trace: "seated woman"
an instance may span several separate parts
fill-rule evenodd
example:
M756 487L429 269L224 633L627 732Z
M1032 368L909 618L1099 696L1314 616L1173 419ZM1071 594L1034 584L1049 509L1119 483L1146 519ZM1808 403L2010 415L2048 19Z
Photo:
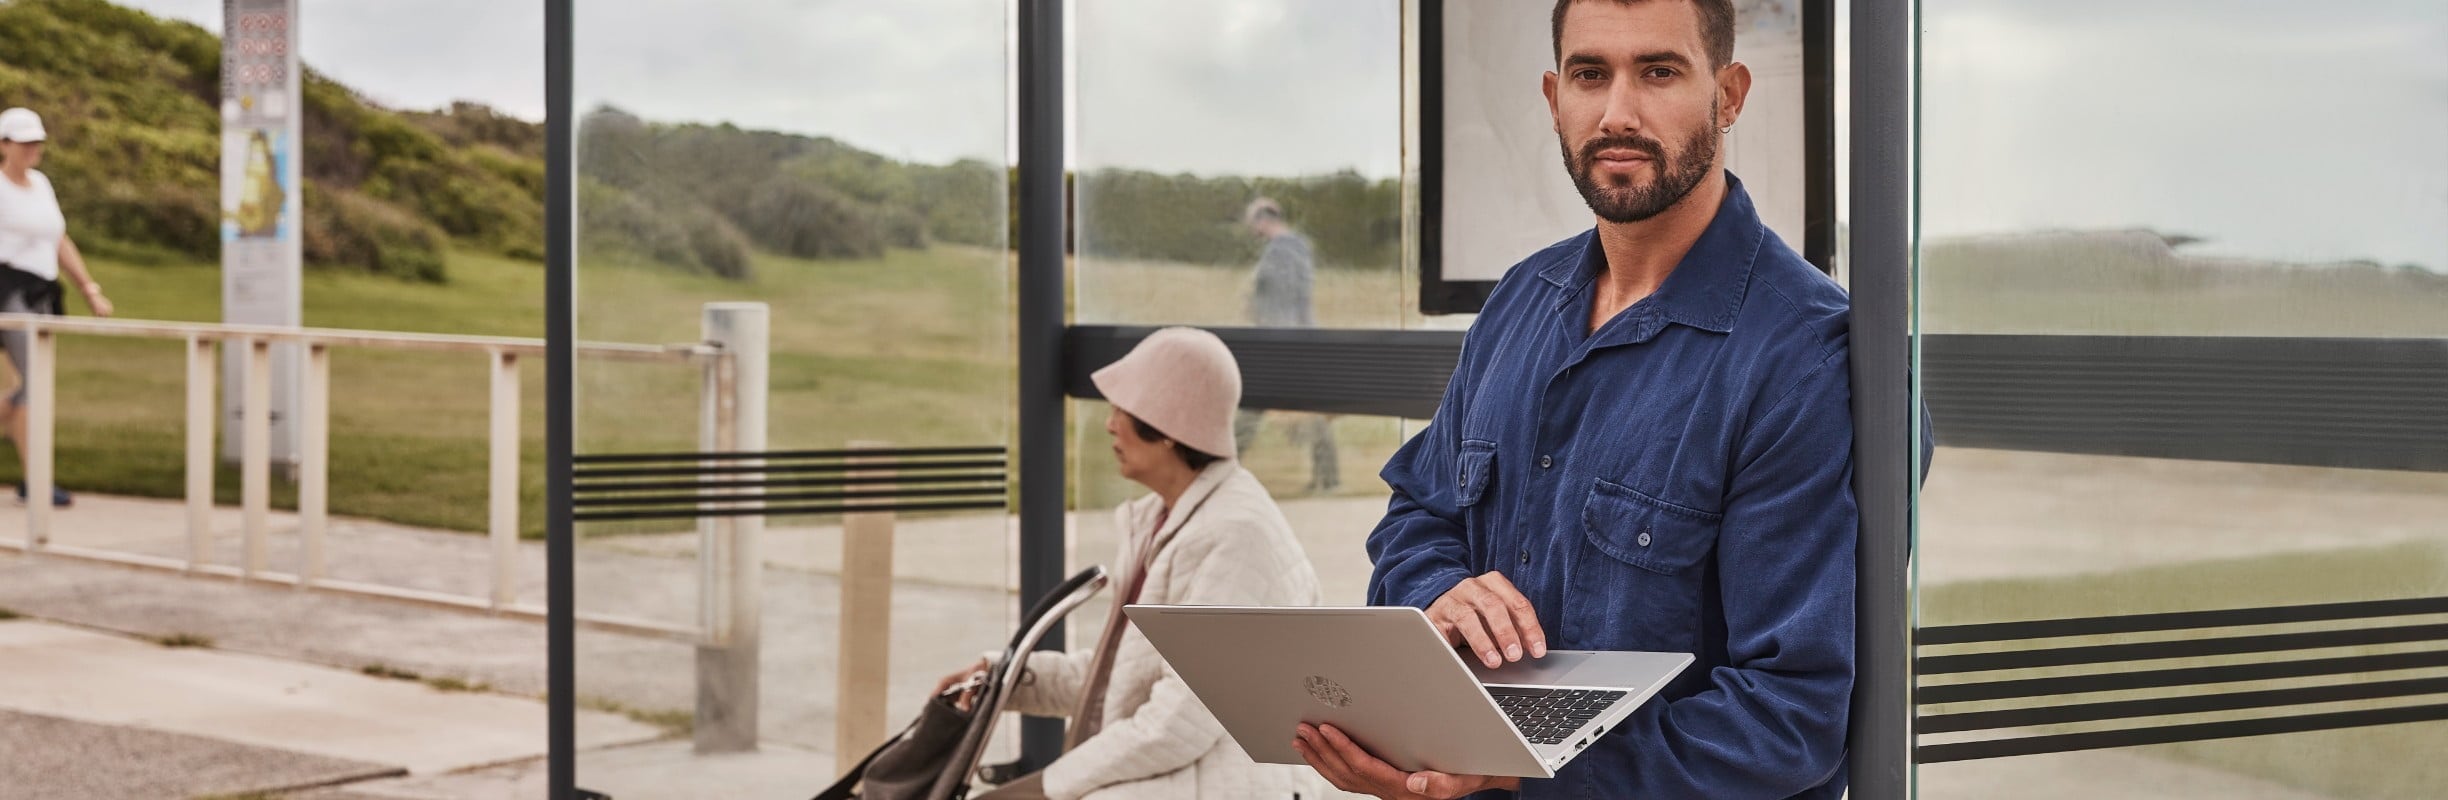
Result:
M1306 769L1252 762L1120 610L1127 603L1218 605L1315 605L1321 595L1314 569L1267 489L1235 461L1234 418L1242 390L1238 366L1228 348L1210 332L1172 327L1151 335L1125 357L1091 376L1113 408L1106 425L1122 475L1153 492L1115 510L1121 548L1112 566L1113 608L1093 649L1071 653L1036 652L1007 707L1030 715L1070 717L1065 754L1045 769L980 797L1116 800L1317 796ZM965 679L982 664L944 679L937 692Z

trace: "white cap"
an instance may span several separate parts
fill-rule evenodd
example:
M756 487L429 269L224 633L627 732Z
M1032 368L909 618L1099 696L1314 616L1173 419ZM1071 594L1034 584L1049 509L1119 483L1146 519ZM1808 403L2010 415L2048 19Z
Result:
M47 137L39 115L27 108L18 107L0 111L0 141L19 142L43 142Z

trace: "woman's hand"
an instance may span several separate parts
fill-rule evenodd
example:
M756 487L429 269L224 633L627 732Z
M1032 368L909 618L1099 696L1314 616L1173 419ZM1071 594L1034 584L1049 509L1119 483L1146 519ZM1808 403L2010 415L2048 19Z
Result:
M981 659L974 665L957 671L940 680L935 689L934 696L940 696L953 687L968 680L974 675L987 671L990 667L989 661ZM973 700L973 693L965 692L954 700L956 707L964 711L970 710Z
M81 286L82 293L93 315L99 317L112 317L115 312L115 307L108 298L104 296L98 283L88 281Z

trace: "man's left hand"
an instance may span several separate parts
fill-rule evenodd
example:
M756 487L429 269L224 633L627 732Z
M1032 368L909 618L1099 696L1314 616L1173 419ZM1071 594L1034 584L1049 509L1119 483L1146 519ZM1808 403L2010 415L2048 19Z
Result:
M1393 800L1453 800L1475 792L1492 789L1519 790L1519 779L1510 777L1460 776L1428 771L1405 773L1364 750L1333 726L1301 724L1297 729L1294 746L1308 764L1338 789Z

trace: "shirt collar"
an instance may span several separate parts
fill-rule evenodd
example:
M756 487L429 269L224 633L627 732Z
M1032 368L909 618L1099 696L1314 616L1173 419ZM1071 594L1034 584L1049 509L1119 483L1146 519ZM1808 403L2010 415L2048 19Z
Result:
M1742 303L1765 230L1740 180L1728 171L1726 196L1707 228L1656 292L1636 304L1670 322L1720 333L1730 332ZM1538 273L1543 279L1565 291L1563 302L1570 303L1603 271L1605 255L1593 229L1580 234L1578 256L1561 259Z

